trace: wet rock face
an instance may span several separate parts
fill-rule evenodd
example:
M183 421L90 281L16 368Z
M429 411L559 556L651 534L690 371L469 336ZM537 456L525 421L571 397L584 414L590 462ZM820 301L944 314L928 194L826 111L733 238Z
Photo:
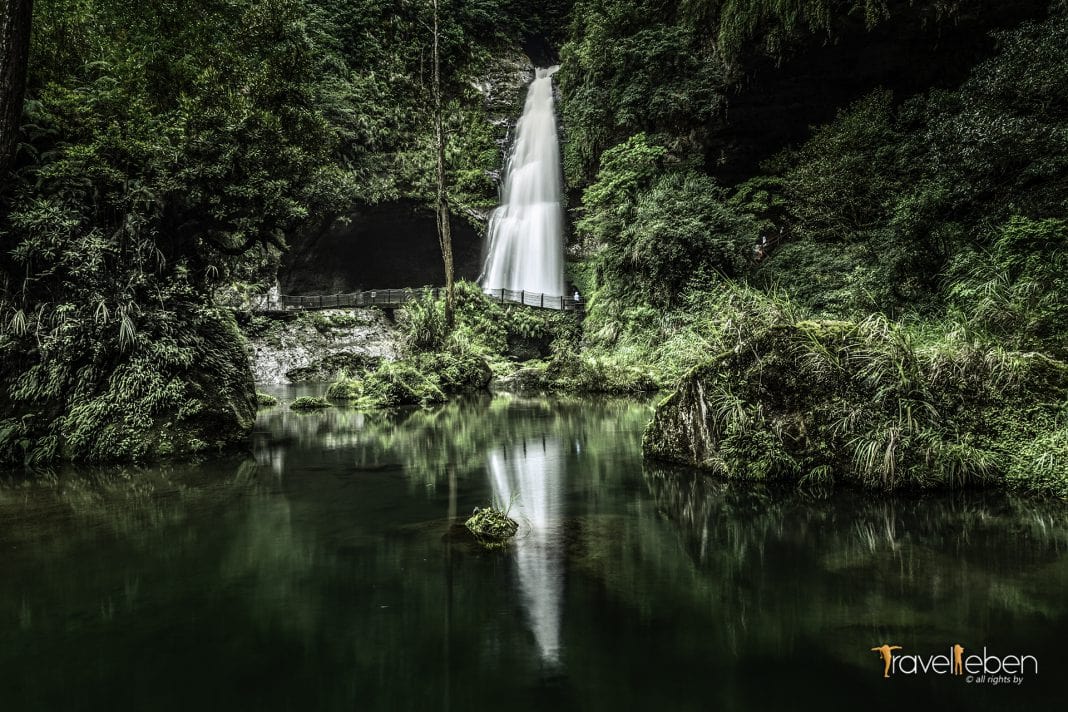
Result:
M314 383L332 382L343 372L350 374L374 366L382 360L394 360L400 356L402 339L397 327L380 309L336 309L275 316L243 316L241 325L248 342L249 353L256 382L267 384Z

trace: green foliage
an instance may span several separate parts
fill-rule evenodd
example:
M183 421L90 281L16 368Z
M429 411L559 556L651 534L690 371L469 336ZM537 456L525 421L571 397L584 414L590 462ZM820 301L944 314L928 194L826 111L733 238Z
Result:
M363 378L359 377L350 377L347 371L343 371L338 374L337 378L328 388L326 394L327 399L331 400L348 401L356 401L363 397L364 393Z
M274 396L270 394L262 392L257 392L256 394L257 404L258 408L268 408L278 405L278 399Z
M859 17L868 29L889 17L890 9L885 0L850 0L846 3L829 0L707 0L690 0L682 4L692 13L718 14L718 45L727 57L738 57L749 43L757 41L763 51L772 55L780 55L805 34L833 35L833 21L847 15Z
M450 396L482 392L486 390L492 377L492 373L485 359L474 351L461 349L454 346L451 350L439 352L419 354L414 361L419 370L429 375L443 393Z
M501 546L509 539L515 536L518 530L518 523L511 519L506 512L492 507L480 508L476 507L473 513L465 522L465 526L476 538L480 542L490 548L496 548Z
M875 316L861 322L796 320L769 303L762 319L738 315L735 348L725 349L689 374L660 408L646 435L646 449L651 455L701 466L729 477L748 479L789 478L798 483L806 478L825 482L831 477L873 488L950 487L1009 482L1007 473L1016 467L1015 486L1041 488L1047 485L1023 482L1036 473L1027 463L1010 465L1023 443L1043 454L1050 448L1047 433L1063 415L1068 386L1068 366L1037 354L1013 352L972 337L951 325L912 328ZM1050 460L1039 453L1033 462Z
M326 398L313 396L301 396L294 400L290 405L290 409L295 411L308 412L316 411L326 409L333 406Z
M891 93L886 91L877 91L840 113L836 121L820 129L798 150L789 152L777 159L788 166L781 178L782 190L792 220L812 240L837 242L862 239L865 232L886 222L893 197L901 190L905 177L899 165L897 142L901 139L896 130Z
M1068 303L1064 300L1068 289L1068 221L1061 219L1034 220L1015 216L999 229L992 249L988 252L967 251L958 256L950 272L958 276L950 282L949 294L958 308L968 315L971 323L1020 348L1046 349L1064 355L1068 336Z
M362 400L356 404L361 407L376 408L394 408L404 406L422 406L445 402L447 398L433 373L425 371L411 361L402 360L393 362L385 362L365 379L362 388Z
M430 292L425 292L417 298L409 301L405 307L405 318L403 324L405 339L408 347L414 350L436 350L444 347L448 332L446 320L444 299L438 299Z
M1068 78L1068 19L1062 9L1043 22L1000 34L1001 52L976 67L958 92L936 91L895 108L888 93L878 91L849 108L797 150L786 152L768 165L782 186L788 242L762 272L763 281L780 285L806 305L820 312L855 317L874 310L896 313L941 309L947 301L1005 338L1012 318L1020 317L1021 343L1052 344L1058 288L1054 275L1062 253L1057 228L1046 224L1042 239L1020 238L1024 244L1046 246L1010 266L1015 248L1006 241L1006 229L1018 236L1039 229L1032 221L1005 226L1012 218L1035 221L1062 216L1068 191L1068 116L1063 109L1063 87ZM994 323L1003 308L1001 327Z
M358 372L353 376L343 371L327 392L327 398L343 401L360 409L387 409L405 406L425 406L446 401L448 397L485 391L493 375L484 357L465 342L456 338L449 338L445 348L438 350L417 350L402 360L381 362L376 368ZM439 307L433 300L421 300L429 307Z
M1013 460L1006 476L1011 486L1026 492L1068 500L1068 428L1062 427L1044 433L1025 444Z
M578 328L574 313L538 309L497 302L488 297L475 282L458 281L456 285L456 324L452 333L446 333L444 318L444 299L423 295L406 306L402 326L409 348L416 353L452 352L458 354L474 353L490 362L494 369L505 369L507 357L517 354L532 343L543 346L546 351L575 341Z
M59 459L88 461L139 460L220 450L243 440L254 420L255 394L240 335L231 314L191 301L188 290L173 289L163 297L167 310L138 310L133 306L120 315L103 308L64 302L51 310L39 309L27 317L11 316L0 340L7 359L0 368L0 398L5 414L0 424L0 462L36 465Z
M695 171L677 166L665 172L662 148L648 144L645 134L639 134L608 151L596 181L583 192L583 215L574 228L588 256L585 267L594 277L585 279L589 306L587 329L600 342L610 342L618 337L622 324L635 319L647 306L661 309L677 305L690 284L714 283L722 276L741 277L749 270L753 246L758 240L760 219L737 207L739 203L711 179Z
M299 317L309 322L321 334L326 335L339 330L349 330L359 326L363 326L367 323L354 313L327 313L316 311L300 313Z
M564 168L569 183L579 186L589 182L599 168L602 151L641 131L657 131L657 139L678 156L697 148L724 109L725 68L703 37L701 28L683 18L675 18L654 0L635 2L580 0L572 11L571 39L561 50L562 64L558 75L563 94L563 115L569 138L564 147Z
M630 219L639 196L646 191L662 168L662 163L666 150L661 146L650 144L647 136L643 133L637 133L621 143L605 151L601 158L601 167L597 175L597 180L583 192L582 211L584 216L576 223L576 230L584 240L591 241L596 245L604 244L620 232Z
M649 132L676 157L702 157L727 119L727 97L730 89L745 79L744 60L767 55L779 60L806 39L821 42L836 38L841 31L857 31L857 25L869 30L895 12L920 12L933 24L953 18L959 8L938 0L892 5L881 0L583 0L578 0L573 7L569 41L563 47L560 80L564 98L563 112L569 140L564 149L565 176L573 186L584 186L596 175L603 150L640 131Z
M627 363L621 359L595 354L569 354L565 356L558 355L550 365L552 378L549 382L554 388L579 393L634 394L656 391L658 386L647 368Z
M620 233L608 241L596 257L601 282L598 296L608 294L631 304L645 301L658 306L670 306L676 301L684 286L692 281L707 281L708 276L716 274L738 277L746 273L758 235L753 221L735 211L727 202L727 194L711 179L691 171L683 173L669 173L659 178L649 190L637 199L631 218Z

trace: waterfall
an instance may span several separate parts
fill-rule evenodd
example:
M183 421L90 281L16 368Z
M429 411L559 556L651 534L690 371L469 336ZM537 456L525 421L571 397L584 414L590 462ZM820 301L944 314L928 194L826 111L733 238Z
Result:
M488 453L488 466L491 484L498 507L510 508L510 515L520 522L520 533L515 540L515 558L518 583L529 626L532 632L542 660L550 666L559 663L561 648L561 622L564 587L564 546L562 529L564 513L564 444L556 437L535 440L524 439Z
M551 77L559 67L554 66L547 69L536 69L535 79L530 85L522 115L517 126L516 139L507 164L501 204L492 214L488 227L488 250L480 282L486 291L504 289L562 296L564 292L562 186L560 161Z

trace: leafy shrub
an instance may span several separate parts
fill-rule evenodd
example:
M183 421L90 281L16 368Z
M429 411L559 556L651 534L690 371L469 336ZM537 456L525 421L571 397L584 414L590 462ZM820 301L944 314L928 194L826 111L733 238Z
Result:
M445 308L444 299L436 299L431 292L426 292L405 304L403 327L406 342L409 348L418 351L431 351L443 348L448 331L445 316Z
M1068 335L1068 302L1064 299L1068 291L1068 221L1060 219L1033 220L1017 216L999 228L992 250L982 253L968 251L958 257L951 271L957 277L950 284L949 293L958 309L967 315L973 324L1021 348L1044 348L1065 354Z
M0 425L0 462L35 465L57 460L101 461L138 460L219 450L244 441L254 423L256 396L241 336L230 313L194 303L178 282L166 294L175 310L132 310L119 320L109 311L78 303L57 305L22 318L8 310L8 329L0 335L0 343L8 357L0 366L0 401L5 407Z
M384 363L363 381L363 399L356 404L362 407L383 408L393 408L402 406L427 405L444 402L448 399L434 376L423 371L414 363L404 360Z
M1013 459L1007 474L1007 481L1016 488L1028 492L1068 500L1068 429L1062 426L1043 433L1024 445Z

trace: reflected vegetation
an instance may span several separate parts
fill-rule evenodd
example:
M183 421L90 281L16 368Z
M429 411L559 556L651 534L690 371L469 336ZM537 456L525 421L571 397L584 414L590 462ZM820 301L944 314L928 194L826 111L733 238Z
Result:
M432 410L369 414L340 409L305 415L281 406L261 412L252 457L190 465L57 472L0 483L0 660L3 709L183 709L225 706L268 709L486 709L506 699L513 709L760 709L773 704L806 709L794 692L814 680L833 680L819 706L939 704L945 708L1002 709L1049 693L1053 675L1004 696L935 679L887 689L867 651L887 639L915 651L940 650L949 642L1024 650L1054 664L1057 642L1068 634L1068 512L1063 507L983 493L910 499L772 489L755 483L722 483L705 476L641 463L640 435L651 408L640 401L500 397L457 402ZM521 525L519 537L503 551L487 551L454 532L472 509L492 502L504 506Z

